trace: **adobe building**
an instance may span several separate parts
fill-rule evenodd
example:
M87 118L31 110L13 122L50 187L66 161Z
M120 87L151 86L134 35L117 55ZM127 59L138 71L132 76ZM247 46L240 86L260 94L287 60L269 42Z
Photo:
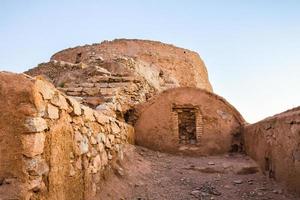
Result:
M226 153L232 151L240 151L242 147L241 137L240 139L241 127L245 121L236 109L220 96L198 88L190 88L186 87L167 90L137 108L138 116L135 126L136 143L151 149L174 153L180 152L193 155L209 155Z
M265 174L286 186L290 191L300 193L300 107L253 124L247 124L239 112L223 98L213 93L205 65L198 54L189 50L153 41L121 39L103 43L72 48L61 51L52 56L50 61L39 65L23 74L0 72L0 119L0 199L60 199L64 200L83 199L91 199L102 190L97 186L102 184L105 176L117 161L123 160L127 145L134 143L155 150L177 154L196 156L223 154L230 152L243 152L255 160Z

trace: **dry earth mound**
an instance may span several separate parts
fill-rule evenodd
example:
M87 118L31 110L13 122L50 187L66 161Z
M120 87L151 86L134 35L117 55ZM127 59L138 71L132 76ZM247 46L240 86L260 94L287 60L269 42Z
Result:
M135 105L145 102L151 97L167 89L186 86L202 88L208 91L212 91L208 78L206 67L197 53L170 45L158 42L143 40L134 40L118 39L120 40L107 41L97 44L89 45L67 49L59 52L53 55L50 62L40 64L36 67L25 72L27 74L31 76L44 75L61 91L70 96L74 97L80 102L88 106L116 116L123 119L128 111L129 113Z
M209 91L213 91L208 79L208 74L204 63L196 52L155 41L141 40L118 39L111 41L105 41L99 44L81 46L64 50L57 53L52 56L51 60L58 60L73 63L78 63L82 62L87 64L98 59L110 60L117 57L130 57L147 65L158 70L162 77L165 73L169 74L179 82L180 86L198 87Z

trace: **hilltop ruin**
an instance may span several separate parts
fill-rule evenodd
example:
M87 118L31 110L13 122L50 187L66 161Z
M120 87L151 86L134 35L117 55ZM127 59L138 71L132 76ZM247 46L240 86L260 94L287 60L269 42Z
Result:
M273 179L284 186L288 192L284 193L280 192L272 194L275 198L294 199L298 197L288 197L289 192L300 195L300 109L294 109L253 124L248 124L234 107L223 98L214 93L209 81L206 67L198 54L189 50L154 41L118 39L97 44L81 46L64 50L53 55L49 62L43 63L21 74L5 72L0 73L0 151L0 199L43 199L47 200L90 199L111 199L130 198L123 188L132 188L136 186L120 185L120 192L112 191L109 196L105 196L117 181L113 174L124 176L127 172L129 178L137 175L130 170L134 168L141 174L151 172L147 159L138 157L146 153L135 150L133 145L139 145L155 151L183 156L192 160L206 156L222 156L230 154L237 155L235 164L220 169L216 167L204 168L190 167L204 173L226 174L234 170L234 175L264 173L266 177ZM212 195L219 196L212 184L206 184ZM246 167L240 163L249 163L249 159L244 159L245 153L257 163L252 162ZM202 194L194 192L193 198L205 199ZM135 162L146 168L139 169ZM249 199L258 197L249 195ZM210 161L210 166L216 165Z

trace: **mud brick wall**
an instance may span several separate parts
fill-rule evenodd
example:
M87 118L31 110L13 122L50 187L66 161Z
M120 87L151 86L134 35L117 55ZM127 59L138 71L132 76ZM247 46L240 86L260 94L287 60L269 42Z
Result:
M285 184L289 190L300 193L300 117L300 112L298 111L283 113L277 116L272 117L254 124L246 126L244 132L244 137L246 152L259 164L266 175L276 180Z
M16 193L6 198L27 199L87 199L97 193L102 174L112 164L119 159L123 159L123 145L133 137L133 128L125 123L117 120L113 117L105 115L79 103L74 99L56 90L53 85L40 78L33 79L27 76L1 72L0 93L8 98L1 99L1 123L6 123L1 126L1 154L0 175L5 187L15 188Z

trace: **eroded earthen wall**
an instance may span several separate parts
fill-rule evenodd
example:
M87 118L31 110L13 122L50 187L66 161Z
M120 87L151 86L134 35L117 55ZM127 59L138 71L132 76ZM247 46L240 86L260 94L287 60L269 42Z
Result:
M98 186L104 171L108 168L117 160L123 158L123 146L128 140L132 141L133 129L125 123L80 104L74 99L65 95L54 88L54 86L40 78L34 78L8 73L1 73L1 94L6 100L1 99L1 139L1 153L0 178L4 179L0 189L12 184L6 183L13 178L22 189L23 193L18 192L17 197L11 196L6 198L66 200L70 199L90 199L100 190ZM13 195L7 190L4 195Z
M245 145L247 154L251 156L261 167L268 177L274 178L277 181L285 184L289 190L300 193L300 121L300 111L294 111L281 114L273 117L245 127L244 136Z
M170 152L179 152L188 153L192 155L207 155L224 153L230 151L234 143L241 141L238 139L239 130L244 120L234 108L222 98L216 95L197 88L177 88L168 90L155 97L145 104L137 108L138 118L135 125L136 141L137 144L153 149ZM190 144L180 142L180 135L179 116L178 112L182 112L182 109L193 109L195 113L195 127L186 127L187 131L195 132L197 141L190 138Z
M179 83L180 87L196 87L204 89L208 91L212 91L212 87L208 79L208 74L204 63L196 52L155 41L130 39L119 39L111 41L105 41L99 44L88 45L67 49L54 54L51 58L51 60L57 60L75 63L81 62L88 63L96 59L102 59L106 60L121 56L133 58L136 60L143 61L145 65L150 65L151 68L156 68L162 72L171 74Z
M26 195L22 189L26 187L26 180L27 178L23 168L22 159L23 159L21 145L22 147L22 133L26 131L23 123L25 120L26 116L32 115L35 111L34 107L32 105L34 101L32 94L33 84L23 76L6 73L0 73L0 145L0 199L16 199L21 195Z

